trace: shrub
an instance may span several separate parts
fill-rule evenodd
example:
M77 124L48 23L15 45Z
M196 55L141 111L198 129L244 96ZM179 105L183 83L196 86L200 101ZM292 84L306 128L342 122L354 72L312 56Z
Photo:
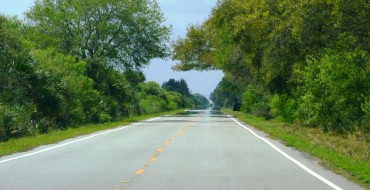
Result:
M270 98L268 94L263 90L259 89L255 86L251 85L248 85L248 86L242 97L242 106L241 110L247 113L251 113L257 116L259 116L264 117L268 119L271 118L271 112L269 104L270 100Z
M366 100L369 96L369 72L368 68L369 62L365 52L360 51L342 52L327 50L321 58L312 58L307 61L307 66L304 72L303 80L304 84L300 89L303 93L301 100L302 102L298 110L300 120L309 125L316 126L320 126L326 130L345 131L353 131L354 129L364 127L362 124L366 116Z
M285 94L280 95L276 94L271 98L270 104L271 110L273 116L276 117L285 122L292 122L294 121L296 116L296 112L298 105L297 101L293 96L289 96Z
M1 105L0 103L0 141L5 141L13 137L18 137L33 133L35 130L34 126L31 121L31 117L33 112L34 112L34 108L32 105L27 107L26 106L16 105Z
M90 122L100 111L99 105L95 103L102 99L101 98L98 92L93 89L93 81L85 76L86 68L86 62L76 62L75 58L71 56L66 56L55 52L51 49L46 50L38 50L32 51L32 57L34 61L35 77L35 82L36 91L35 100L37 104L40 117L46 119L55 120L57 125L61 127L68 125L75 125L83 123Z

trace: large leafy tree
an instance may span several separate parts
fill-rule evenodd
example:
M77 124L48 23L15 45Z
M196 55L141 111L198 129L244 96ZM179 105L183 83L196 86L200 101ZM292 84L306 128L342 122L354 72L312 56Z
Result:
M84 60L88 60L89 66L96 67L99 63L106 67L111 66L123 70L139 68L149 63L150 59L166 57L168 52L167 45L169 38L170 28L163 25L164 18L156 2L152 0L37 0L34 5L26 15L33 30L34 34L30 35L36 47L43 48L51 46L55 47L63 53L73 55ZM97 73L94 69L90 68L89 71L93 78Z

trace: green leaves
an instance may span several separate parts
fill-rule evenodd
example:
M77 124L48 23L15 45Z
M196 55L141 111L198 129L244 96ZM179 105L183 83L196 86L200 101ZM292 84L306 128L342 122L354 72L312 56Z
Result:
M367 102L370 93L368 83L370 79L368 58L369 54L369 30L370 4L363 0L350 1L336 0L317 0L303 1L283 0L278 2L271 0L221 0L212 12L208 20L201 25L190 26L186 38L177 40L174 44L174 59L181 62L174 69L183 70L194 69L199 70L214 68L223 70L227 77L217 87L211 97L216 104L223 106L231 107L242 99L244 111L265 116L270 115L270 109L275 117L291 122L296 121L312 127L320 126L327 130L348 131L358 128L366 129Z
M152 58L165 58L168 54L167 43L169 39L170 28L163 25L164 19L155 1L147 0L106 0L102 1L98 0L82 0L74 1L60 0L56 1L46 0L39 0L26 15L33 27L34 34L30 35L30 39L37 41L36 47L40 48L53 47L63 53L74 55L84 60L91 59L103 60L107 66L113 66L124 69L140 68L148 63Z
M347 131L351 131L359 127L364 119L365 113L361 108L369 96L369 70L362 67L370 64L369 60L363 51L345 52L339 52L331 50L327 50L323 56L318 59L309 60L303 79L305 84L300 88L303 93L302 98L302 105L298 110L300 117L305 124L316 126L323 126L326 130Z
M141 114L147 114L166 111L171 110L182 108L189 108L194 106L194 104L190 98L185 96L184 95L174 91L173 89L169 89L163 88L158 84L154 82L148 82L139 85L138 92L138 96L136 97L138 102Z
M100 101L100 95L97 91L93 89L93 81L83 74L86 72L86 62L76 62L75 58L71 56L65 56L50 49L46 50L37 50L30 52L34 61L35 76L38 83L36 87L38 96L37 96L36 101L39 106L38 114L42 114L43 117L48 117L53 120L63 123L66 125L74 125L84 123L93 120L95 107L97 108L96 102Z

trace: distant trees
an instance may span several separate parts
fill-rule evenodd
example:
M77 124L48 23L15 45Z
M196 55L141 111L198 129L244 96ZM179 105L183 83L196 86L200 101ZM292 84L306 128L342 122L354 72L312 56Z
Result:
M196 94L193 94L192 98L194 102L195 106L195 108L200 109L207 109L211 107L209 106L211 106L209 101L205 96L198 93L194 93Z
M168 81L163 83L162 86L163 88L168 90L170 91L174 91L179 93L187 97L190 97L191 93L189 89L185 80L183 79L179 80L171 79Z
M162 86L165 90L176 92L182 95L182 106L185 107L189 107L189 105L194 104L193 108L194 107L201 109L205 109L210 107L210 103L208 99L202 95L197 93L193 95L190 91L186 82L184 79L178 80L173 79L169 79L169 81L163 83Z
M222 106L231 106L231 102L241 99L243 111L267 117L273 116L285 121L294 122L313 127L320 127L326 130L346 132L358 129L368 131L369 127L368 104L370 95L369 44L369 31L370 4L364 0L352 1L343 1L339 0L329 1L305 1L299 2L288 0L279 1L265 0L250 1L242 0L223 0L218 2L209 19L201 25L190 26L186 37L175 42L173 59L180 61L174 68L181 70L186 70L222 69L227 76L219 85L211 97L214 102Z
M216 108L228 107L232 107L236 103L241 103L241 98L240 96L241 92L239 84L237 84L237 82L233 80L231 76L225 75L225 76L217 86L215 90L211 93L210 98L215 105Z

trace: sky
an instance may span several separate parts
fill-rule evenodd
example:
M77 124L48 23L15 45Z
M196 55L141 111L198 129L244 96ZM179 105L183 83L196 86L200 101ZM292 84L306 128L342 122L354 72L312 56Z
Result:
M166 60L155 59L151 61L150 65L143 69L146 77L147 81L154 81L160 84L172 78L177 80L181 79L185 79L192 93L199 93L208 97L223 77L223 73L220 71L207 71L201 72L197 71L177 72L171 70L171 67L177 62L170 59ZM175 40L186 35L186 29L191 24L200 24L207 19L212 9L216 4L217 0L157 0L163 12L166 19L166 25L172 25L172 30L173 28L171 39ZM0 0L0 13L10 16L17 16L22 19L24 14L33 4L34 0Z

